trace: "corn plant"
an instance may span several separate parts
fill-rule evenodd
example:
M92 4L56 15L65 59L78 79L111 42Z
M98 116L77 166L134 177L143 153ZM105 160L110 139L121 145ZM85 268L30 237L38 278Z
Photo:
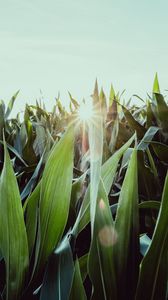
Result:
M17 94L12 99L7 109L1 102L2 121L0 126L1 138L0 215L0 298L4 300L27 299L72 299L131 299L161 299L166 300L168 296L168 274L167 270L168 258L168 225L167 221L168 211L167 199L168 189L167 161L168 138L167 118L168 108L166 101L160 92L158 79L156 75L151 96L147 94L147 99L140 108L121 101L122 95L116 94L112 85L108 101L103 89L99 93L97 81L92 97L94 115L89 120L79 121L79 102L70 95L70 112L65 111L58 96L52 112L47 112L42 104L37 102L35 106L26 105L23 121L8 118Z

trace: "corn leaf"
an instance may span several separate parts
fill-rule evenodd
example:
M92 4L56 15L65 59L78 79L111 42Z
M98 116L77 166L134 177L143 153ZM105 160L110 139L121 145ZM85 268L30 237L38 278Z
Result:
M78 109L79 105L80 104L76 101L78 100L75 100L72 96L70 92L68 92L71 102L69 103L72 103L75 109Z
M107 106L105 92L104 94L103 88L101 88L100 95L99 96L101 108L103 117L104 122L105 121L107 113Z
M82 280L80 269L79 262L77 258L75 264L75 269L74 274L72 286L70 295L69 300L76 300L80 299L81 300L85 300L87 299L85 291Z
M26 211L26 226L28 241L29 249L29 253L30 257L31 257L35 244L36 235L37 231L38 213L38 207L40 196L40 183L39 183L31 194L27 199L25 203L24 208Z
M160 89L159 84L157 73L156 72L154 81L153 86L153 93L160 93Z
M40 169L41 169L44 157L44 152L40 159L37 165L33 174L28 182L24 188L21 194L21 198L22 200L24 199L30 194L34 187L36 182L39 175Z
M5 122L5 106L3 101L1 99L0 102L0 140L2 140L3 134L3 130Z
M163 130L163 131L167 133L168 129L167 117L168 115L168 106L165 101L163 96L160 94L156 93L154 94L157 104L157 110L158 124Z
M148 165L146 163L145 156L143 151L138 151L137 156L138 154L138 186L139 190L143 196L144 197L147 199L155 199L156 195L157 195L159 186L158 185L158 179L156 176L155 171L153 172L152 168Z
M128 166L129 161L133 150L133 148L128 148L123 155L121 166L119 173L121 173L121 172L124 168Z
M158 123L156 121L155 114L153 113L152 106L152 105L148 99L147 103L146 112L146 118L147 116L146 123L146 127L148 128Z
M100 181L99 191L97 199L96 212L94 223L94 230L92 238L88 264L89 275L93 284L93 290L92 299L117 299L116 283L115 278L115 274L113 252L113 246L117 240L117 236L114 227L111 213L110 208L108 202L108 198L102 181Z
M93 230L96 207L97 196L100 179L101 173L102 158L103 150L103 121L99 111L98 111L96 116L93 121L89 123L89 141L90 161L90 210L91 226L91 230Z
M115 93L112 83L110 89L109 102L109 107L111 107L113 102L115 98Z
M139 139L143 138L143 137L146 132L146 131L145 127L141 125L138 121L136 121L130 112L126 107L122 106L123 111L127 121L130 127L134 130L135 130Z
M148 200L150 201L145 201L140 203L139 206L140 209L152 209L159 210L160 208L160 202L158 201L154 201L150 200L152 201Z
M6 300L16 300L20 299L24 283L29 261L28 256L28 245L25 225L24 220L23 213L19 191L16 178L11 164L9 155L7 149L5 141L4 146L5 156L3 169L1 174L0 183L0 245L1 251L5 261L6 269Z
M146 150L149 144L152 140L156 133L158 132L159 128L160 127L151 126L151 128L150 126L144 136L140 142L137 147L138 150Z
M154 151L156 155L159 159L160 160L168 164L168 146L165 144L153 141L149 144L151 144Z
M44 127L39 123L37 123L37 125L35 129L36 131L36 138L35 138L33 146L36 156L40 156L40 158L43 154L46 147L46 143L48 147L49 145L47 133ZM48 145L47 143L48 142Z
M6 120L9 116L13 108L14 103L19 93L19 89L12 97L10 101L9 102L6 113L5 114L5 118Z
M65 237L65 238L60 245L54 252L51 256L49 260L48 264L44 278L40 297L40 300L56 300L54 299L60 300L64 300L69 299L70 292L73 279L74 270L74 266L72 253L68 237Z
M86 178L87 172L87 171L84 173L78 178L74 181L72 185L71 198L71 202L70 204L72 209L75 211L76 206L79 199L82 195L83 191L83 186Z
M157 169L155 163L155 162L152 155L150 150L149 149L148 147L146 150L146 151L149 161L149 163L151 170L153 173L156 180L158 184L160 184L159 181L159 179Z
M80 267L81 277L82 277L82 281L84 281L87 275L87 265L88 257L88 253L84 255L78 259Z
M146 300L150 299L151 300L166 299L167 281L168 276L167 265L168 241L168 224L167 220L168 212L167 198L168 192L168 176L167 174L165 181L162 197L161 204L157 221L153 235L151 244L148 250L141 263L139 280L137 290L136 300L142 299Z
M29 118L28 106L25 111L25 115L24 117L26 132L27 137L25 147L24 145L23 152L22 150L24 160L30 165L37 162L37 158L34 150L33 145L35 138L33 131L33 127L32 123Z
M108 122L115 121L117 118L119 110L119 106L117 102L116 101L112 101L111 107L110 105L108 111L107 116L107 120Z
M99 96L98 83L96 78L95 85L93 94L92 97L94 106L95 105L99 103Z
M117 151L105 162L101 168L101 177L103 181L107 195L110 191L110 189L115 178L116 172L118 165L119 161L121 158L123 154L132 143L135 139L135 135L134 135L129 139L130 140L126 143ZM74 225L73 232L77 234L78 233L83 230L84 227L89 223L90 219L89 209L90 205L90 184L85 194L85 196L79 213L75 223Z
M7 143L6 143L8 150L10 150L20 161L21 163L22 161L23 165L27 167L28 166L24 160L22 158L19 153L16 149L17 148L15 148L9 144ZM1 142L0 140L0 144L3 144L2 140Z
M54 145L53 149L50 154L47 162L45 167L41 183L40 195L39 208L39 218L38 237L36 247L35 266L37 270L43 268L44 265L48 257L52 252L57 245L62 235L67 221L69 209L71 192L72 180L73 168L74 138L74 134L73 129L71 126L60 140L60 141Z
M137 282L138 278L138 271L139 263L138 259L139 255L139 227L138 204L138 192L137 169L137 151L134 149L132 153L126 174L124 180L120 194L115 222L115 230L118 237L117 242L114 247L115 252L115 256L117 277L117 286L119 294L119 299L124 299L125 296L128 299L134 299L134 295Z

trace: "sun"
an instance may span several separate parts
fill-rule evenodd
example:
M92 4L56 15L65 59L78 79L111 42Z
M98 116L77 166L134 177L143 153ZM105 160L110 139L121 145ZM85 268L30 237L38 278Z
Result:
M91 101L89 101L86 103L82 102L80 105L80 106L78 110L78 117L80 121L87 122L92 120L90 119L92 119L94 115L93 104Z

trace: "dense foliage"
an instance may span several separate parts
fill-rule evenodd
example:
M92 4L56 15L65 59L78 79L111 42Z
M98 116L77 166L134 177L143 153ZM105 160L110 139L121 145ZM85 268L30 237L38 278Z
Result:
M168 298L168 180L167 172L168 160L168 106L164 97L160 92L157 74L153 86L153 93L139 106L133 104L121 102L119 94L115 94L112 86L108 100L102 89L99 94L97 82L92 97L94 116L83 123L78 116L79 104L70 94L70 109L67 113L58 98L52 112L47 112L43 104L26 105L23 121L18 116L14 119L9 118L18 93L14 95L6 108L4 101L0 102L0 255L0 298L9 300L30 299L50 300L59 299L93 299L98 300L109 299L163 300Z

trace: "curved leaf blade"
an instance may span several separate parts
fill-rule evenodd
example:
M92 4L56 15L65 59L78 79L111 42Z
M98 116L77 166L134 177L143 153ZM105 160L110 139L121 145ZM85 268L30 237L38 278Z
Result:
M43 267L48 257L52 252L58 243L62 235L67 221L69 209L71 192L73 171L73 164L74 142L74 132L72 127L70 127L62 138L61 138L59 142L55 144L46 164L41 182L40 196L39 207L39 220L38 235L36 247L35 263L36 271Z
M140 142L137 147L137 150L146 150L149 144L152 140L154 136L158 131L160 129L159 127L151 126L151 128L150 126L144 136Z
M0 246L2 254L5 260L6 268L6 299L18 300L21 296L22 291L29 262L28 245L25 225L24 223L23 208L22 210L21 200L16 178L11 164L9 155L7 149L6 143L4 141L4 148L5 154L4 165L1 176L0 181Z
M157 73L155 75L153 86L153 93L160 93L160 89L159 84Z
M134 149L132 153L126 174L124 180L120 194L115 222L115 229L117 233L118 237L117 243L114 246L117 277L117 285L119 293L119 298L127 297L129 299L134 299L135 290L138 278L139 258L139 225L138 202L138 190L137 167L137 150Z
M13 108L14 104L15 101L20 91L18 90L12 97L8 104L7 110L5 114L5 118L6 120L9 116Z
M141 264L139 280L137 289L136 300L144 299L145 300L151 299L152 300L162 299L166 299L167 281L168 276L167 269L167 264L168 242L168 224L167 220L168 212L167 198L168 192L168 176L167 174L165 181L162 197L161 205L157 221L152 239L151 244Z
M123 154L132 143L135 139L135 135L134 135L117 151L105 162L101 168L101 177L103 181L107 194L108 194L115 178L116 172L118 165L119 161L121 158ZM90 208L90 185L89 185L84 198L81 208L75 223L74 225L73 232L77 234L81 231L82 231L85 226L89 223L90 219L89 206Z
M109 206L108 199L102 180L100 182L98 195L97 200L96 211L94 225L94 230L92 238L88 261L88 265L89 275L93 284L93 290L92 299L117 299L116 280L115 275L115 271L113 251L114 244L117 242L117 236L114 227L111 211Z
M83 300L87 300L87 299L85 291L82 280L80 268L78 258L75 263L75 268L73 280L71 291L70 295L69 300L79 300L77 299Z
M65 300L69 299L70 292L73 279L74 270L74 266L72 253L68 237L65 237L61 244L50 257L49 261L44 278L43 284L40 297L40 300L49 300L47 299L54 300L56 299L61 300Z

